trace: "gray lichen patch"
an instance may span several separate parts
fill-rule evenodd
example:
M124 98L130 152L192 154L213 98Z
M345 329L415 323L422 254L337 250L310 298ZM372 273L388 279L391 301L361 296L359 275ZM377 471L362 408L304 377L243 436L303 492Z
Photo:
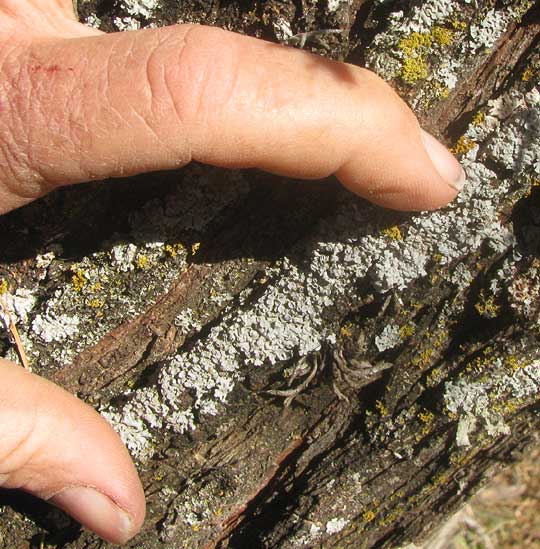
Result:
M369 48L367 56L367 66L387 80L397 79L399 84L417 88L411 102L413 107L426 109L436 102L447 98L457 84L458 76L476 66L480 55L488 55L492 48L513 22L519 21L523 12L520 3L512 3L487 10L477 10L475 4L465 0L429 0L425 2L414 3L409 14L405 17L402 11L392 12L389 16L390 23L386 31L377 35Z
M161 425L161 415L167 412L161 404L159 396L155 389L140 390L138 395L129 402L121 411L107 407L100 410L100 414L115 427L122 440L130 452L132 456L141 461L145 461L151 456L155 446L152 435L147 426L158 427ZM144 421L140 414L140 407L145 406L146 411Z
M518 19L519 15L513 7L507 10L499 10L492 9L487 12L481 21L470 26L469 30L470 42L462 46L474 53L480 50L490 50L501 36L508 26L509 23L513 18Z
M513 373L504 373L503 359L497 358L498 363L492 366L493 374L480 381L457 380L445 383L444 399L447 410L458 417L457 442L459 446L471 446L470 436L477 431L480 425L484 428L488 436L494 437L511 433L503 415L514 410L512 403L523 401L531 396L537 397L540 393L540 361L536 360L522 367L517 367Z
M156 11L161 5L160 0L120 0L119 7L125 15L123 16L117 16L113 18L114 24L119 31L137 30L144 26L145 27L155 26L150 21ZM95 18L91 18L86 22L91 26L95 26L97 22Z
M415 215L411 219L404 239L389 239L386 233L375 233L369 223L370 210L344 193L340 209L335 217L321 221L313 236L299 244L293 254L283 261L280 274L248 309L235 309L223 315L220 322L188 351L181 350L167 361L160 373L157 387L163 416L159 418L157 427L166 427L180 433L196 428L196 418L217 414L223 409L232 390L249 368L285 362L296 356L304 356L319 349L324 341L334 341L336 329L326 318L327 310L346 298L353 296L359 280L367 275L376 291L382 294L391 290L403 290L425 275L432 257L438 256L440 265L448 265L488 243L493 251L499 253L515 244L511 227L502 224L499 215L501 205L506 199L513 180L499 178L483 162L477 148L463 159L468 176L466 188L446 210ZM507 129L513 125L513 119L497 119L487 140L506 142L508 148L513 149L514 134ZM520 142L523 161L515 175L535 168L538 144L534 139ZM517 103L522 117L534 120L538 115L538 104L529 101L521 94ZM156 415L146 418L144 391L135 395L143 421L155 427ZM133 406L129 405L129 415L134 412Z
M538 88L534 88L529 92L523 95L516 92L506 99L506 105L501 107L502 100L491 101L490 112L496 113L502 111L509 114L504 130L499 131L488 141L487 151L490 156L508 170L523 171L523 167L527 167L535 174L540 174L540 92Z
M166 516L160 528L160 540L165 543L169 543L174 540L179 530L183 533L183 537L189 539L193 536L197 538L200 531L215 523L219 523L226 508L228 502L221 496L234 490L236 485L240 484L240 479L230 477L222 478L218 476L213 478L202 486L196 481L192 483L188 481L183 491L175 496L169 508ZM164 495L170 499L170 494Z
M520 269L513 269L510 280L512 281L508 289L508 297L511 308L521 322L529 322L540 331L540 260L533 258L524 270L520 264Z
M131 232L131 241L124 241L122 234L114 234L101 245L103 249L66 261L60 243L52 243L49 249L36 257L30 278L20 287L9 288L6 298L32 365L44 371L69 363L82 351L94 345L113 329L147 310L158 298L164 294L199 252L200 242L208 226L232 203L246 195L250 185L238 174L232 171L226 184L211 178L197 167L186 170L182 181L160 199L152 199L131 213L128 220ZM14 351L11 347L6 356L14 358Z
M378 350L382 352L386 350L391 349L398 345L402 342L402 338L399 326L390 324L385 326L383 330L379 335L375 337L375 344Z
M410 15L406 18L402 11L392 12L389 16L389 25L385 32L378 34L370 46L367 56L367 66L387 80L393 79L403 74L404 69L410 73L406 80L412 83L419 79L427 78L426 55L434 48L438 48L430 34L434 26L444 24L459 7L458 3L450 0L428 0L421 4L413 6Z
M120 8L126 11L129 15L134 16L138 16L142 17L146 19L150 19L153 15L155 11L160 4L160 0L120 0Z
M33 294L31 290L27 288L18 288L11 294L7 289L2 295L3 299L7 306L11 319L16 324L28 325L28 321L29 315L35 306L38 298ZM4 312L2 312L2 318L4 319L4 323L9 323L7 318Z
M119 243L113 246L110 252L97 252L71 265L59 264L54 268L63 270L65 283L52 292L50 298L41 301L33 311L34 315L27 338L34 342L34 354L37 359L37 347L45 346L50 359L41 363L61 365L68 363L82 350L94 344L115 326L141 313L166 290L175 277L175 270L170 269L167 256L162 247L157 249L150 244L140 246ZM181 262L175 261L175 268L182 268ZM129 271L130 278L125 277Z

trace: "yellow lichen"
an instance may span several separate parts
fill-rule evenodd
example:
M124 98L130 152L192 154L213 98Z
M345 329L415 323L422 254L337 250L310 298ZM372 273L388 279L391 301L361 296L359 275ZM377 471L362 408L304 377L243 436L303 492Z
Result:
M470 139L465 136L461 136L451 150L454 154L459 155L463 155L467 153L471 150L476 146L476 142Z
M431 411L425 410L418 414L419 419L425 424L429 424L433 422L435 416Z
M398 49L403 53L404 59L400 77L403 81L409 84L413 84L420 80L426 79L428 75L428 68L427 57L434 44L443 47L449 46L453 42L454 36L454 31L440 26L436 26L428 33L424 33L414 32L400 40L398 44ZM437 96L443 98L449 96L449 90L441 84L437 83L440 88L435 90Z
M101 290L102 290L103 287L100 281L94 283L87 288L89 292L97 292Z
M412 34L408 36L401 39L397 47L407 56L415 54L419 49L431 47L433 40L432 36L428 33L413 32Z
M534 187L536 187L540 186L540 179L529 179L530 184L529 185L529 186L524 193L524 197L529 197L531 194Z
M529 361L522 359L518 359L515 355L510 355L505 358L504 362L504 366L508 369L513 373L528 366L530 363Z
M388 414L388 410L387 408L382 401L378 400L375 402L375 406L381 416L389 415Z
M444 374L441 368L434 368L428 375L426 381L428 387L432 387L438 385L444 378Z
M465 21L453 20L450 23L454 30L459 31L463 31L467 29L468 25Z
M195 242L197 243L192 244L191 249L191 254L194 255L198 252L201 246L201 243L199 242Z
M449 97L450 93L450 89L442 83L438 81L434 81L432 85L433 92L436 98L441 99L445 99Z
M484 112L480 111L476 113L472 119L472 123L474 126L478 126L482 125L485 121L486 117Z
M425 366L429 365L432 357L436 350L432 348L426 348L419 352L417 356L413 358L411 362L413 365L421 368Z
M403 236L401 232L399 227L396 225L383 229L382 233L392 240L396 240L401 241L403 240Z
M482 316L488 318L496 318L500 311L500 306L496 304L495 299L493 296L486 297L482 289L480 293L479 298L477 302L474 306L478 313Z
M513 400L506 400L502 402L496 401L498 402L492 402L491 405L494 412L505 416L514 414L519 410L519 406L517 400L511 401Z
M363 521L367 523L373 521L376 517L376 516L375 512L371 510L368 510L364 512L362 516Z
M415 437L418 442L424 437L426 437L430 433L435 416L431 411L425 409L419 413L418 416L420 420L424 425L421 430L419 434Z
M532 80L535 76L535 71L532 66L528 66L524 71L522 74L521 80L524 82L528 82Z
M353 325L349 323L350 324L343 325L340 330L341 335L345 338L349 338L352 337L353 334L352 329Z
M380 525L384 527L385 526L391 524L393 524L399 517L403 516L403 512L402 508L397 510L393 511L387 515L384 519L380 521Z
M0 295L1 295L5 294L8 290L8 284L6 280L4 279L2 279L0 283Z
M448 46L453 43L454 37L454 31L440 26L436 26L431 30L431 35L436 43L442 46Z
M440 347L445 343L448 338L449 334L447 330L442 329L437 331L434 335L432 343L437 347Z
M412 323L407 323L409 324L402 325L399 330L399 333L402 340L406 339L410 337L415 333L416 329L415 325Z
M102 308L104 305L104 301L98 298L93 298L87 301L87 305L92 308Z
M449 459L451 465L456 466L461 466L468 462L471 458L472 456L470 454L466 454L452 453Z
M76 269L71 271L75 274L72 274L71 280L73 287L76 292L81 292L85 285L87 284L88 280L84 272L80 269Z
M440 485L445 484L449 481L451 475L447 472L440 472L433 477L432 482L436 486Z
M481 374L487 366L491 365L493 361L493 347L486 347L482 352L481 356L476 356L475 358L468 362L465 368L465 373L470 373Z
M401 77L405 82L409 84L413 84L420 80L427 78L428 74L428 69L426 60L423 57L420 56L416 57L407 57L404 62L402 68Z
M167 244L164 246L164 250L166 254L170 256L171 258L175 258L177 255L185 250L185 246L180 242L173 244Z
M141 254L137 256L136 263L137 267L142 270L148 268L149 264L149 260L147 256L143 254Z

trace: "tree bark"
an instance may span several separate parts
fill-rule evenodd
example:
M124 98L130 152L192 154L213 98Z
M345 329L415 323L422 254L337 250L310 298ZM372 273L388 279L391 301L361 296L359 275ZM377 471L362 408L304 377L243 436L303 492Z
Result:
M1 274L8 284L8 298L34 370L96 406L117 428L137 461L147 495L148 515L142 531L130 547L395 547L426 538L501 466L516 458L536 439L539 425L540 354L538 350L540 299L540 7L532 1L368 0L341 1L163 2L148 12L133 10L133 2L78 1L80 18L105 30L189 21L215 25L275 41L297 43L299 34L315 52L376 69L411 104L424 126L454 148L466 167L470 180L458 200L440 212L407 214L382 210L348 194L333 181L302 184L254 171L234 172L192 165L178 172L152 174L110 184L92 184L65 189L1 218ZM16 493L2 491L0 546L106 547L104 543L45 504ZM15 357L7 337L2 343L4 356Z

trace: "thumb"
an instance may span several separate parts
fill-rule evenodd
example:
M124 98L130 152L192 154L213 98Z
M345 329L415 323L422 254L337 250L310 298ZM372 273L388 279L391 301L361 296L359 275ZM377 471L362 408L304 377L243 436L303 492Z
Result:
M135 469L125 448L116 434L103 418L91 408L57 386L5 360L0 359L0 433L2 440L0 447L0 484L2 488L21 489L56 505L103 538L113 543L124 543L140 530L145 512L144 494Z
M440 143L421 131L415 116L386 83L369 71L300 51L209 27L181 25L171 27L115 34L44 40L10 50L10 57L0 67L0 81L10 95L11 110L3 115L0 136L0 203L6 210L16 207L58 185L179 167L193 160L224 167L256 167L278 174L307 179L322 178L334 174L354 192L384 206L399 209L432 209L449 203L464 182L464 174L458 163Z

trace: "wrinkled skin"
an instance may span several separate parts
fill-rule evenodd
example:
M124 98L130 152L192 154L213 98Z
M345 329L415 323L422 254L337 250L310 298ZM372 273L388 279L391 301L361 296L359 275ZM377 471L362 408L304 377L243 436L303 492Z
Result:
M160 169L179 168L193 160L224 167L254 167L296 178L321 178L333 174L352 191L380 205L406 210L438 208L451 201L465 178L459 165L436 140L422 132L413 113L381 79L364 69L319 58L311 54L208 27L187 25L107 35L76 22L71 0L0 0L0 214L21 206L63 185ZM56 386L2 359L0 363L0 486L25 490L57 505L108 541L121 544L136 534L145 518L144 494L134 466L118 436L94 410Z

